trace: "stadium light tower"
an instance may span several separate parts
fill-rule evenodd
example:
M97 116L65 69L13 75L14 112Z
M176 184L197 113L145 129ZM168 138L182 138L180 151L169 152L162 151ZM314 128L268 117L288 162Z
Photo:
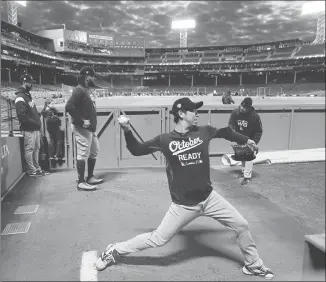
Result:
M175 30L179 30L180 32L180 47L182 48L187 47L187 33L188 29L191 29L195 27L195 21L190 19L186 20L176 20L172 21L172 29Z
M313 1L303 4L302 9L302 15L310 15L317 16L317 24L316 37L312 44L321 44L325 43L325 1Z
M7 1L8 19L8 21L10 24L17 25L17 10L19 5L26 7L26 1Z

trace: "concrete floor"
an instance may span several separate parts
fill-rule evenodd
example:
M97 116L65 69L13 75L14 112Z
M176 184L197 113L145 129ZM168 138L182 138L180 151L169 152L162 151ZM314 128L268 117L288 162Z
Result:
M164 168L136 169L98 170L97 175L104 177L105 181L96 192L77 192L76 187L76 171L64 170L39 179L24 178L17 186L1 203L2 214L1 231L10 222L31 221L31 226L28 233L15 235L2 236L1 264L0 269L3 281L36 280L79 281L82 256L84 252L95 250L99 253L110 243L128 239L140 233L151 231L157 227L170 205L170 198ZM167 280L210 281L261 281L265 279L245 276L241 271L242 256L238 247L235 243L235 235L233 231L226 228L219 223L207 218L199 218L187 226L164 247L145 251L128 256L120 263L98 274L98 281L136 280L141 281ZM214 188L235 206L249 222L252 234L264 263L275 272L277 281L300 280L303 256L304 236L311 231L282 208L267 197L248 186L240 186L231 170L212 170L211 174ZM18 216L13 214L18 205L40 204L39 210L35 214Z

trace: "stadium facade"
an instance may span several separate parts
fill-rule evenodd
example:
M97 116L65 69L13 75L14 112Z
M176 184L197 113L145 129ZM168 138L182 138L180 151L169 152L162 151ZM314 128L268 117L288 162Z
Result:
M257 94L257 87L268 89L264 94L271 95L295 92L320 91L325 91L325 44L312 44L308 41L296 39L247 45L194 47L180 48L147 48L145 39L99 33L90 33L83 31L75 31L63 29L43 30L36 34L2 20L1 25L1 68L2 86L4 90L12 88L19 80L20 75L24 72L29 72L34 76L38 84L37 89L44 89L57 93L65 89L63 85L75 86L76 82L75 75L85 65L94 67L100 76L97 83L99 95L111 95L115 93L127 95L143 92L148 92L152 94L167 95L179 91L196 94L206 94L215 90L219 95L228 90L244 94Z

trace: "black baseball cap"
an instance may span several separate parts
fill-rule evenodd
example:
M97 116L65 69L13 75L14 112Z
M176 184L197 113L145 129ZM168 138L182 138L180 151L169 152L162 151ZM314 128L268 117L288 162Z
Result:
M36 83L36 82L31 75L27 74L22 75L20 78L20 80L23 84L23 82L32 83Z
M242 106L245 107L251 107L253 102L252 103L252 99L253 98L248 97L244 98L244 99L241 103Z
M88 75L94 77L96 76L96 74L95 70L91 67L84 67L80 70L80 74L83 75Z
M172 110L173 114L179 113L178 112L179 110L192 111L196 109L198 109L203 106L203 101L199 102L194 102L192 101L187 97L183 98L181 98L175 101L172 107Z

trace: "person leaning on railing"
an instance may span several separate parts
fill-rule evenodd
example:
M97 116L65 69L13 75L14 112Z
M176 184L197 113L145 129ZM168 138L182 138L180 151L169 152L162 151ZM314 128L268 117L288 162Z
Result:
M32 87L35 82L31 76L27 74L23 74L20 78L22 85L15 94L16 94L15 104L16 108L17 116L20 123L20 128L24 137L24 146L26 165L26 171L27 175L32 176L43 176L49 174L49 173L42 170L39 164L39 153L41 145L41 123L40 116L37 110L36 105L31 96L30 91Z

